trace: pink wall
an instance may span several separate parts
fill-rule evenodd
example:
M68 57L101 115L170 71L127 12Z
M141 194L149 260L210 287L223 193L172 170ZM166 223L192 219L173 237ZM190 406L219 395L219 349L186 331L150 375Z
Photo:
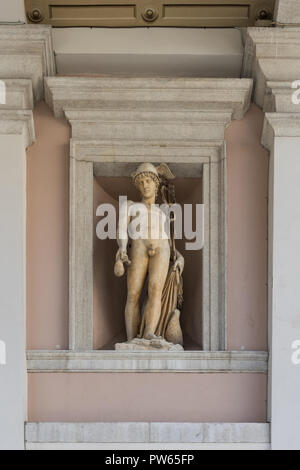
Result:
M267 349L267 271L268 193L268 152L262 148L260 144L264 113L253 104L243 120L233 122L226 132L227 156L227 211L228 232L227 236L228 260L227 274L228 278L227 291L228 301L227 305L228 311L227 323L228 333L228 349L263 350Z
M69 148L70 128L64 120L56 120L45 103L39 103L34 112L36 135L36 143L28 149L27 160L27 343L28 349L54 349L58 346L62 349L68 348L68 257L69 193Z
M100 373L37 374L29 374L29 421L62 421L69 422L126 421L213 422L266 422L266 378L264 374L192 374L124 373L112 374Z

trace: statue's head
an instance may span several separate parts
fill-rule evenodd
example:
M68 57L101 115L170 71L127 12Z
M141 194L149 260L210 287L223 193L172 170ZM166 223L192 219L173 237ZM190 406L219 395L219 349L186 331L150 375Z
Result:
M149 198L157 195L159 186L160 184L160 180L158 172L154 165L150 163L142 163L132 175L133 181L135 185L139 190L143 197Z
M150 163L141 163L135 172L131 175L134 183L141 193L143 197L151 197L157 194L161 181L164 185L164 182L171 180L175 178L172 172L166 163L162 163L157 167Z

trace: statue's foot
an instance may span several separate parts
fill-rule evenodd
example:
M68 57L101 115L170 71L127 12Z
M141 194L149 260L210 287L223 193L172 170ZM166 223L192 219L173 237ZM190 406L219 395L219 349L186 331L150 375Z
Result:
M157 340L162 338L152 333L149 333L144 335L144 339L151 340Z

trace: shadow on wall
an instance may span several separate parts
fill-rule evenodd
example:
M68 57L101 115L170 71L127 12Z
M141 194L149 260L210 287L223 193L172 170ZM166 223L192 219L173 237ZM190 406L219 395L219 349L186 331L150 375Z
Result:
M95 214L94 247L94 349L113 350L115 342L126 341L124 311L126 300L126 276L117 279L114 274L114 265L117 248L117 240L99 240L96 235L96 225L100 219ZM202 298L202 251L185 251L185 239L176 241L177 248L185 258L185 268L183 277L184 287L184 303L181 314L181 323L183 330L185 350L201 350ZM138 201L139 197L138 191L133 186L130 179L117 177L112 178L104 177L94 177L94 215L99 204L104 203L112 203L118 212L118 195L126 195L129 200ZM177 201L183 203L202 203L202 180L198 178L178 178L175 180Z

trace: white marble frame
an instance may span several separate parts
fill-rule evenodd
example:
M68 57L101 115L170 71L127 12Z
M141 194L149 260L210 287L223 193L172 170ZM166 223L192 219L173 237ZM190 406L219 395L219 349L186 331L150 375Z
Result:
M106 162L122 163L126 162L137 163L145 161L193 164L203 164L203 202L205 206L205 245L203 251L203 308L202 312L203 326L203 350L226 350L226 317L225 284L226 280L225 227L225 154L223 141L197 142L186 141L186 143L170 142L163 147L146 141L89 141L73 139L71 144L70 233L70 346L70 350L93 350L93 232L94 228L93 217L93 163ZM69 118L71 113L66 113Z

